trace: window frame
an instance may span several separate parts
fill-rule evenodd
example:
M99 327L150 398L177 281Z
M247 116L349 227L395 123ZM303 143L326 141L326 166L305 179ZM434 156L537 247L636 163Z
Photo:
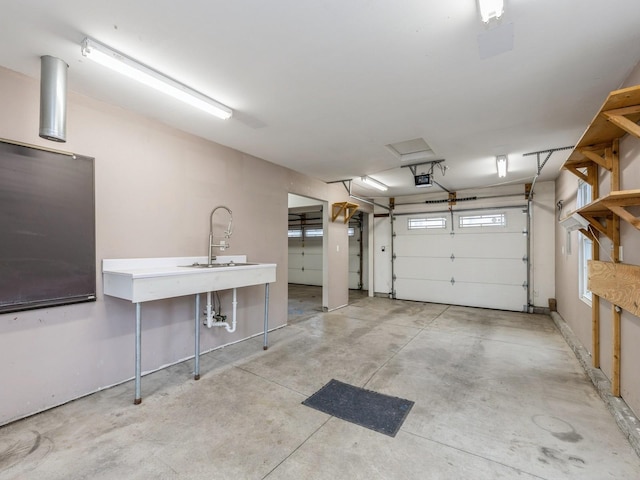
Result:
M591 306L592 304L592 292L588 290L588 261L592 259L594 246L592 240L578 232L579 237L578 248L578 298ZM592 202L592 189L590 184L580 179L578 182L578 187L576 199L576 208L578 209Z
M437 217L413 217L407 219L407 231L429 229L447 229L447 218L439 216Z
M468 228L499 227L507 227L507 218L506 213L502 212L503 213L489 214L460 215L458 219L458 224L459 228L464 229ZM496 218L500 218L500 222L490 222L482 221L485 219ZM480 221L471 221L465 224L465 219L477 219Z

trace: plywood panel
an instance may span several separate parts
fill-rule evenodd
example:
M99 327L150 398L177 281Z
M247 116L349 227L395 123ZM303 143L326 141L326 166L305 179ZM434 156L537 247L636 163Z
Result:
M588 265L588 287L590 291L613 304L618 306L628 311L637 316L640 316L640 266L591 260Z

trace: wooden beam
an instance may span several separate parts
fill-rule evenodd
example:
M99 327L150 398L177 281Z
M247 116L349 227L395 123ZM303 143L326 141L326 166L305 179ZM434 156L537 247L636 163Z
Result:
M621 313L619 309L616 305L612 305L612 324L613 346L612 381L611 379L612 387L612 395L620 398L620 368L621 364L620 360L621 354Z
M632 120L625 116L628 115L636 114L640 112L640 106L635 106L602 112L608 120L626 132L640 139L640 127Z
M565 168L579 178L588 183L588 176L582 172L576 167L572 165L565 165Z
M600 368L600 297L592 292L592 366L595 368Z
M580 149L580 153L590 160L591 160L606 169L610 171L611 167L610 159L605 154L604 156L600 154L595 151L588 149Z
M599 232L603 234L608 238L611 239L611 230L608 224L601 221L602 215L598 214L585 213L581 212L579 213L590 222L591 226ZM608 218L613 217L610 214Z
M592 366L595 368L600 368L600 296L592 291ZM600 249L596 231L591 233L592 247L592 259L599 262L600 256Z
M612 143L611 149L607 149L607 153L611 158L611 165L612 163L611 173L610 177L611 187L610 191L620 191L620 176L619 153L619 139L614 139Z

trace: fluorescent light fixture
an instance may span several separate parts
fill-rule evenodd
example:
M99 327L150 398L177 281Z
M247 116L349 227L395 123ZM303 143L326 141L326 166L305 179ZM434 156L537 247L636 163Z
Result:
M483 22L488 23L491 19L495 18L497 19L501 17L504 12L504 0L478 0L479 7L481 16Z
M88 37L82 42L81 51L84 56L115 71L184 102L222 119L229 119L234 112L224 105L138 62Z
M367 176L363 176L362 178L361 176L361 181L367 185L382 191L387 191L388 187L384 184L372 178Z
M498 155L496 158L496 163L497 167L498 175L501 178L506 177L507 171L508 159L506 155Z

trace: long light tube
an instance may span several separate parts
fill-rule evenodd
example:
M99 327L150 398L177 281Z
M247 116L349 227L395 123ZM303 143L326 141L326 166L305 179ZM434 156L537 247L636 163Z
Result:
M507 156L505 155L498 155L496 158L496 163L499 177L502 178L506 177L507 171Z
M222 119L229 119L234 112L224 105L142 64L88 37L82 42L81 51L84 56L100 64L190 105Z
M487 23L493 18L497 19L501 17L504 12L504 0L478 0L479 7L481 16L483 22Z
M387 191L388 187L384 184L372 178L367 176L363 176L362 178L361 176L361 181L368 185L377 189L381 191Z

